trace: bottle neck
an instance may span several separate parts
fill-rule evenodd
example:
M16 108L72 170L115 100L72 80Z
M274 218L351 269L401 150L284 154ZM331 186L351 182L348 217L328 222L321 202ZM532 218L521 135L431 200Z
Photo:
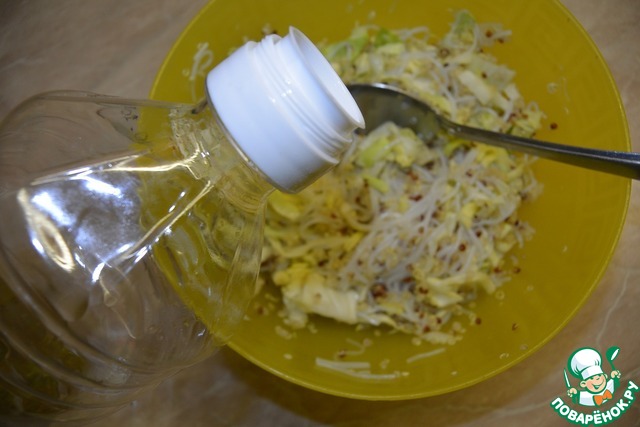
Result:
M224 194L226 199L231 203L245 210L254 211L264 205L267 197L275 189L266 176L258 169L254 163L245 156L227 130L217 113L211 106L201 105L191 111L186 122L181 118L173 121L174 131L184 158L188 160L188 166L194 176L199 179L204 179L211 187Z

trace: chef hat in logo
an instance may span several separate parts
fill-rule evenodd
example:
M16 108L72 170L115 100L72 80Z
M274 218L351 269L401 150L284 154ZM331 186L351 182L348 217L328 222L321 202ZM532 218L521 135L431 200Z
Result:
M599 353L595 350L591 348L582 348L573 354L569 362L569 367L574 376L583 380L585 380L595 375L602 374L604 373L601 367L602 359Z

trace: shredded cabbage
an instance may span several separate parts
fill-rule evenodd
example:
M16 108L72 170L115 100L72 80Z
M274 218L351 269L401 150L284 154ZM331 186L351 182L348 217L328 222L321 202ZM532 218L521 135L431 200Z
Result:
M530 167L533 159L497 148L440 135L425 144L412 131L387 123L352 145L342 163L299 195L273 194L268 203L262 276L282 289L285 322L294 327L306 326L310 312L350 324L385 325L435 343L454 343L465 330L454 318L463 314L473 322L479 322L468 304L482 293L492 294L518 270L509 253L532 235L533 229L517 216L522 201L533 199L540 190ZM515 73L486 52L486 48L498 41L506 41L511 33L498 25L478 24L468 12L460 12L446 37L434 44L426 27L393 31L375 26L358 26L347 40L324 47L325 55L346 82L383 82L396 85L424 100L455 121L494 130L529 136L539 128L543 115L534 103L526 104L513 81Z

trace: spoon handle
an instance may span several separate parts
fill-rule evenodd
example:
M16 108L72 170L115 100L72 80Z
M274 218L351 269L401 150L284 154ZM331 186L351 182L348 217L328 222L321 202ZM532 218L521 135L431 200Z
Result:
M552 160L638 180L640 179L640 153L603 150L573 146L536 140L474 128L454 123L442 118L441 125L451 134L463 138L492 145L524 152Z

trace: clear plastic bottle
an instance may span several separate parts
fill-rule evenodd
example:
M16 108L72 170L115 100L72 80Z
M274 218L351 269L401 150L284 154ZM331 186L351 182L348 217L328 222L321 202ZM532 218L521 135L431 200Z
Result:
M6 118L0 130L0 417L7 422L50 420L84 422L109 413L174 373L213 354L237 327L253 294L260 261L264 202L274 187L291 193L304 187L337 163L355 128L364 126L361 114L341 81L307 38L294 28L286 37L270 36L259 43L248 43L215 68L207 78L207 101L199 106L122 99L77 92L56 92L38 96L24 103Z

